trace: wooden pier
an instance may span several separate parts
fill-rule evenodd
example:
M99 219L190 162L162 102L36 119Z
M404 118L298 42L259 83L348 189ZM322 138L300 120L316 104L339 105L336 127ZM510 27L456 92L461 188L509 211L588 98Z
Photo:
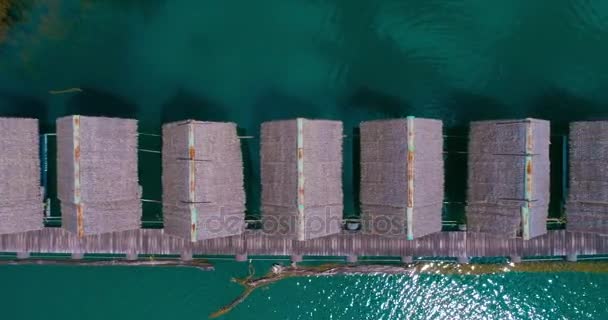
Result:
M483 173L468 177L469 185L479 184L482 190L469 196L467 203L468 231L439 231L443 202L442 132L440 122L431 120L434 129L425 134L424 121L418 118L416 136L413 131L414 119L402 120L395 130L384 128L387 123L367 133L363 125L363 176L372 179L362 184L363 231L342 231L343 199L340 174L341 165L342 124L335 121L301 120L262 125L262 230L243 230L244 217L241 158L234 124L227 125L229 141L220 143L223 147L230 143L232 152L225 156L215 148L217 158L195 158L194 140L185 132L173 142L182 142L177 154L171 155L169 143L164 149L164 174L171 173L169 164L183 158L207 163L197 174L232 172L225 177L194 180L193 164L178 166L175 180L165 178L163 202L165 229L141 229L140 189L137 179L136 124L135 120L67 117L67 124L77 123L77 147L72 146L75 134L58 130L59 165L67 165L68 170L58 171L63 228L42 227L42 216L10 207L21 195L3 198L4 216L0 224L0 252L17 252L17 259L27 259L31 253L65 253L79 260L86 254L124 254L127 260L137 260L138 255L179 255L182 260L191 260L193 255L228 255L245 262L249 256L290 256L296 262L307 256L344 256L348 262L356 262L359 256L400 257L405 263L416 257L454 258L464 263L471 257L510 257L514 262L526 257L566 257L570 262L580 255L608 255L608 235L602 232L607 211L587 206L578 211L579 222L574 229L546 231L547 204L549 200L547 158L535 165L535 182L531 184L531 156L541 153L548 158L549 124L544 122L540 142L531 143L530 120L506 123L515 126L507 131L505 122L489 123L489 129L477 127L470 140L469 163L479 162L468 173ZM5 139L5 152L38 150L36 142L16 139ZM38 168L34 164L23 170L30 177L28 187L35 196L39 194ZM366 205L386 217L374 214L377 232L366 231ZM65 205L82 205L83 196L89 200L89 216ZM93 160L88 172L80 171L79 162L88 152ZM574 183L604 169L597 161L598 168L575 175ZM80 122L86 118L92 131L80 141ZM608 192L604 185L585 187L581 194ZM202 234L221 225L222 220L238 229ZM531 187L539 200L534 207L540 210L530 216ZM400 235L396 236L389 224L386 234L382 222L392 223L396 217ZM286 233L281 231L284 222L298 227ZM171 224L171 209L178 213L179 224ZM5 163L4 171L13 174L14 161ZM432 142L437 145L431 149L418 148L414 157L414 145L429 146ZM216 188L224 181L230 181L231 187L225 190ZM127 179L122 189L116 189L114 181ZM327 228L318 232L313 229L315 221ZM225 165L228 158L234 162L229 171ZM391 132L398 137L408 137L415 140L390 138ZM111 167L117 165L125 171L117 173ZM415 200L414 180L420 193ZM302 127L305 122L308 126L310 138ZM193 198L193 191L198 190L200 199ZM596 151L599 147L585 145L587 149ZM213 192L205 195L205 188L214 188ZM568 222L577 221L576 211ZM274 125L280 134L270 134ZM122 147L109 148L110 142ZM290 135L284 147L282 139ZM589 158L606 157L604 153ZM213 160L219 167L209 167ZM29 223L25 225L16 224L22 220ZM122 140L129 141L125 150ZM365 148L366 135L370 146ZM487 164L486 172L479 169ZM182 199L185 191L190 197Z
M82 253L183 255L184 253L198 255L238 255L242 257L250 255L289 256L381 256L410 257L516 257L598 255L608 254L608 237L599 236L594 234L569 232L565 230L556 230L530 240L497 238L487 234L468 232L440 232L413 240L400 239L346 232L306 241L299 241L265 234L260 230L247 230L241 235L191 242L164 234L163 229L141 229L86 236L81 238L60 228L45 228L40 230L4 235L0 235L0 252L65 253Z

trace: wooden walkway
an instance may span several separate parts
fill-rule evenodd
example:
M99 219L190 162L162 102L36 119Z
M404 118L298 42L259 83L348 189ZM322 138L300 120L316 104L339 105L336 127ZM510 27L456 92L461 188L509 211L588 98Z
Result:
M412 241L371 236L355 233L343 233L307 241L299 241L265 235L259 230L248 230L242 235L193 243L169 236L158 229L143 229L88 236L80 239L75 235L60 228L46 228L42 230L0 236L0 252L69 253L149 254L176 254L189 253L197 255L262 255L285 256L291 255L338 256L382 256L449 257L552 256L608 254L608 238L591 234L568 232L564 230L550 231L545 235L526 241L519 239L506 240L485 234L466 232L441 232Z

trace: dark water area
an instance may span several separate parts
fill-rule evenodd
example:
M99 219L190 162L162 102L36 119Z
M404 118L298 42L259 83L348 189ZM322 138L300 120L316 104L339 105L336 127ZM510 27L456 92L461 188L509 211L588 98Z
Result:
M421 2L401 1L262 1L166 1L25 0L8 2L10 20L0 44L0 114L39 117L43 132L53 132L55 117L74 113L139 118L142 132L159 133L162 123L189 118L237 122L243 135L259 136L259 126L262 121L298 117L342 119L345 130L344 159L345 216L357 215L357 128L360 121L411 115L443 119L447 135L466 136L468 121L495 118L536 117L552 120L554 136L566 134L568 121L606 117L608 70L608 6L602 1L499 1L495 2L434 0ZM463 154L447 154L447 201L457 202L445 211L460 211L466 185ZM249 215L259 215L258 140L244 140ZM153 168L160 162L147 154L149 166L144 174L146 196L159 198L160 182ZM560 163L555 163L552 216L559 216L561 193ZM48 90L82 87L83 93L50 96ZM447 139L446 146L459 145L454 150L466 148L466 143Z
M429 0L422 2L390 0L289 0L252 1L136 0L112 1L88 0L2 0L10 6L5 11L0 35L0 114L4 116L33 116L41 119L42 132L53 132L55 118L73 113L139 118L141 132L159 133L162 123L189 118L237 122L241 134L258 137L261 121L298 117L338 119L345 122L344 174L345 216L357 216L357 128L360 121L410 115L443 119L448 151L465 149L468 121L497 118L537 117L551 120L553 133L552 162L553 194L550 216L560 217L562 190L561 140L571 120L598 119L607 117L608 90L608 3L588 0L522 1ZM446 154L446 198L446 220L463 220L462 207L466 185L466 156L456 153ZM259 140L244 140L248 215L259 216ZM142 170L145 197L160 198L159 160L146 153ZM74 87L83 89L82 93L51 95L49 91ZM144 219L160 215L156 207L145 211ZM150 139L141 143L146 147L160 144Z
M608 0L506 1L448 0L405 1L401 0L223 0L0 0L0 116L39 117L42 133L54 132L56 117L73 114L139 118L140 132L159 134L162 123L190 118L238 123L239 135L255 137L243 140L248 216L259 216L259 127L263 121L300 117L336 119L344 121L344 217L358 215L358 126L361 121L410 115L443 119L446 137L446 202L444 220L462 221L466 184L466 153L466 137L469 121L498 118L536 117L552 120L552 180L551 217L560 217L564 193L563 142L570 121L608 118ZM213 309L211 305L231 295L222 293L221 299L208 292L214 277L198 279L187 272L142 271L131 274L104 270L101 276L86 268L71 274L72 269L20 268L0 269L0 278L11 287L0 300L27 310L12 297L35 299L42 307L31 312L42 317L45 310L92 319L144 315L195 317ZM407 318L422 309L398 288L388 294L396 299L385 305L378 296L385 281L396 289L409 280L353 278L338 280L314 280L307 291L291 280L252 298L248 306L228 318L252 318L251 309L268 318L357 317L375 319ZM564 275L564 287L553 285L556 294L546 293L543 285L554 276L549 272L534 281L519 275L499 279L489 278L520 299L522 311L505 311L504 302L487 302L491 318L546 319L569 318L606 319L606 280L604 276ZM145 199L160 200L160 156L141 152L139 164ZM168 301L141 300L137 306L147 312L130 314L131 306L113 293L124 291L133 296L159 291ZM63 309L47 287L65 286L65 296L80 302L74 309ZM479 313L421 313L420 318L485 318ZM144 221L162 221L162 212L156 203L144 203ZM141 148L159 150L159 137L140 136ZM473 301L484 301L486 292L462 290L448 293L464 295ZM438 288L469 285L450 278L434 282ZM93 291L102 291L100 301L79 295L74 288ZM344 289L348 294L325 300L319 291ZM87 283L87 287L56 284L47 277ZM130 285L106 287L97 279L131 281ZM524 296L517 283L539 283ZM50 94L49 90L61 90L81 87L80 93ZM542 308L534 304L536 297L554 297ZM99 312L114 302L124 307L108 313ZM269 301L279 301L280 309L264 309ZM420 297L436 295L425 285ZM435 305L440 309L458 302L445 301ZM226 280L232 271L229 266L220 278ZM300 309L287 308L295 298ZM145 279L159 281L156 286L145 284ZM175 303L175 313L162 310ZM334 311L350 304L348 311Z

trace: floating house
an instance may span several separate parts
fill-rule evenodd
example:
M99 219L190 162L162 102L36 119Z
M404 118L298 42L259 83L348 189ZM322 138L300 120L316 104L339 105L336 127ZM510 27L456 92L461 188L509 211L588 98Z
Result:
M31 253L71 253L73 259L82 259L84 253L125 254L127 259L136 259L139 254L179 254L183 260L190 260L194 254L235 255L236 261L247 261L247 255L290 255L293 262L300 262L303 256L345 256L348 262L356 262L358 256L394 256L409 264L416 257L453 257L465 264L469 257L509 257L515 262L524 257L547 256L565 256L567 261L576 261L578 255L602 255L608 253L608 240L605 227L604 164L606 156L604 138L608 125L600 122L571 124L571 171L567 230L545 230L549 192L549 122L535 119L474 122L471 127L469 150L468 231L437 231L442 199L443 177L441 121L411 118L361 123L361 203L364 221L386 216L397 225L397 237L389 237L378 225L364 226L364 232L342 232L342 123L337 121L296 119L263 123L261 133L262 230L242 231L244 204L242 160L235 124L186 121L168 124L163 127L163 187L164 229L140 229L141 204L137 173L137 124L136 120L72 116L57 120L58 192L66 232L57 228L42 228L42 203L39 177L37 121L29 119L0 119L0 252L17 252L17 259L27 259ZM217 221L229 221L227 226Z
M496 236L511 238L520 236L526 240L546 233L546 219L548 215L550 168L549 155L550 133L550 125L548 121L533 119L486 121L472 122L470 129L468 155L468 184L466 212L468 231L490 233Z
M129 119L90 117L76 115L57 119L57 153L58 197L61 203L62 225L64 229L82 236L135 229L140 228L141 214L141 189L138 182L138 150L137 121Z
M0 234L8 234L43 229L43 202L40 183L39 132L37 119L11 118L0 118Z
M569 193L566 206L567 224L567 230L572 231L586 232L604 235L608 235L608 121L589 121L585 122L574 122L570 124L570 130L569 143L570 147L569 156Z
M163 171L162 179L163 185L163 212L165 233L192 241L224 237L241 234L244 228L245 196L243 184L243 161L235 123L206 122L189 120L171 123L163 125L163 151L162 155Z
M299 240L307 240L337 233L341 230L343 211L342 172L342 150L343 130L342 121L314 120L298 118L299 119L267 122L261 125L261 171L262 193L262 221L264 231L268 234L293 238Z
M410 240L441 231L444 183L443 148L442 122L438 120L409 117L405 119L382 120L363 122L360 126L361 168L360 201L363 229L367 233L384 236L404 237Z

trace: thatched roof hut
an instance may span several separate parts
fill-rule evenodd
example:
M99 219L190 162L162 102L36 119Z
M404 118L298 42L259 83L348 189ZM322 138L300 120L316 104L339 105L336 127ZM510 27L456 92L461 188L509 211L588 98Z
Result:
M442 122L438 120L409 117L405 119L397 119L370 121L361 123L360 130L361 158L361 182L360 199L363 228L364 232L385 236L405 237L409 240L441 231L444 181Z
M41 229L43 225L43 202L40 184L40 171L38 119L12 118L0 118L0 234L8 234Z
M88 117L75 115L57 119L58 185L58 197L61 202L62 224L64 228L81 236L134 229L140 228L141 214L141 192L138 180L138 153L137 120L97 117Z
M193 241L230 236L242 233L244 227L245 197L243 182L243 161L235 123L206 122L190 120L170 123L163 126L163 152L162 156L163 168L163 212L165 233Z
M262 215L264 231L269 234L305 240L321 237L340 232L343 212L342 174L342 151L343 129L342 122L326 120L299 119L266 122L261 125L261 171L262 193Z
M569 193L566 206L567 218L567 230L572 231L589 232L608 236L608 121L586 121L584 122L574 122L570 124L569 153Z
M550 123L544 120L530 119L517 120L481 121L471 123L468 153L468 182L466 214L469 231L490 233L497 236L511 238L519 236L529 239L546 233L546 219L548 215L550 168L549 155L550 133Z

